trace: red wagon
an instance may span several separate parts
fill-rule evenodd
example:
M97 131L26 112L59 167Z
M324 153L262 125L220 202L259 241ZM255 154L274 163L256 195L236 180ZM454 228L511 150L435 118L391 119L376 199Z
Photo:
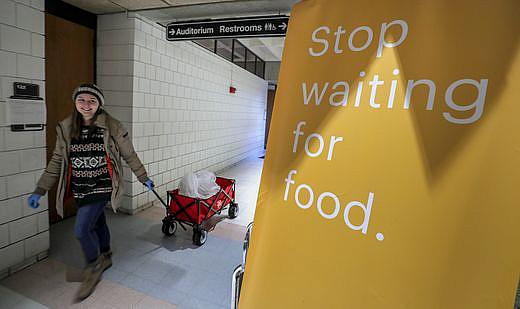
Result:
M220 214L224 207L229 205L228 212L229 218L233 219L237 217L238 213L238 205L235 200L235 180L221 177L216 177L216 183L220 188L219 192L209 198L205 199L194 198L178 194L178 189L167 191L167 202L165 203L155 191L153 191L166 208L166 215L163 220L162 231L166 236L173 236L177 228L177 223L186 231L185 224L189 225L193 227L193 243L200 246L205 243L207 236L207 231L204 227L204 223L215 214Z

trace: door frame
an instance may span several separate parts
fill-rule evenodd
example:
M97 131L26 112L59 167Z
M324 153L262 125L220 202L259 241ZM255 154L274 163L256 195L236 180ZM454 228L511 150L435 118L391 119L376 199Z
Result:
M52 49L54 47L48 42L60 42L59 37L60 36L59 27L55 25L60 23L62 27L69 26L65 28L69 31L79 31L82 37L87 33L88 40L92 39L92 53L88 53L87 62L92 61L91 69L87 68L91 65L84 66L81 75L84 76L86 71L88 78L81 78L81 82L96 82L96 51L97 29L97 16L62 1L56 0L45 0L45 23L46 27L45 34L45 75L45 85L47 113L46 139L47 147L47 164L51 158L54 147L56 134L55 130L57 122L63 118L63 95L56 96L57 83L59 83L59 78L56 73L55 65L57 61L56 51ZM76 209L73 201L69 202L64 205L64 217L60 218L57 214L55 205L56 187L48 192L49 214L49 221L51 224L56 223L68 217L75 215ZM63 89L63 91L72 92L73 89ZM81 26L79 27L74 26L70 27L71 24ZM57 102L51 105L51 100ZM50 64L51 60L55 64ZM48 94L52 94L50 99ZM69 85L63 88L69 88Z

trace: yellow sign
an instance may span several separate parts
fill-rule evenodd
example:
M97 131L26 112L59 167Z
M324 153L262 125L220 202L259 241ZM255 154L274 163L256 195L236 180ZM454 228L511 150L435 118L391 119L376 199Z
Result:
M520 94L520 0L477 1L469 0L333 1L302 1L294 7L286 40L253 233L239 308L508 308L512 308L520 271Z

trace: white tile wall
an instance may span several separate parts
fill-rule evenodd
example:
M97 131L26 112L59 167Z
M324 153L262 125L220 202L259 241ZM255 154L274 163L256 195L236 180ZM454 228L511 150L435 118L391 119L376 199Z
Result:
M8 198L14 198L21 195L25 194L34 190L35 186L35 177L34 173L30 172L24 172L26 173L21 173L14 175L9 176L7 183L7 192Z
M29 149L20 151L20 161L21 163L20 168L20 172L22 172L45 169L46 163L46 153L37 148L32 148L34 149Z
M9 243L9 240L8 225L3 224L5 225L0 225L0 248L6 247Z
M119 29L115 30L103 30L103 36L98 37L97 44L100 45L125 45L132 44L134 39L133 32L135 31L132 29Z
M132 60L134 53L131 44L127 45L98 45L97 50L97 60Z
M5 269L21 262L24 260L24 242L20 242L0 249L0 257L2 257L0 260L0 269Z
M30 217L25 217L9 223L9 235L10 243L14 243L27 238L36 234L38 230L38 216L28 216Z
M100 61L97 63L98 67L98 73L101 75L114 75L131 76L133 68L132 69L133 63L132 61L110 61L106 60L108 61Z
M34 56L43 58L45 55L44 36L39 34L33 33L31 35L31 54Z
M11 1L0 1L0 23L10 25L14 25L15 23L15 3Z
M18 53L31 54L31 32L29 32L19 28L6 25L0 25L0 35L1 41L0 48L4 50Z
M5 140L5 146L4 150L7 151L25 149L34 147L34 139L35 133L31 132L12 132L9 128L5 128L4 132Z
M26 5L27 6L31 6L31 0L14 0L14 2Z
M16 25L21 28L35 33L44 34L44 13L42 10L36 9L32 7L21 4L16 4Z
M98 61L98 78L101 88L114 88L114 75L133 76L132 89L117 92L107 100L108 109L132 124L133 143L150 176L158 187L159 192L173 189L184 174L200 169L219 170L237 162L262 149L265 123L264 119L267 85L265 81L190 42L166 42L163 29L137 15L131 19L122 14L100 16L98 20L98 54L102 54ZM156 199L152 195L144 192L144 188L125 167L127 195L132 200L124 206L129 213ZM118 67L118 63L127 63L130 56L132 69ZM231 83L239 90L236 94L228 94ZM132 95L123 99L119 94L125 92ZM129 109L115 108L124 105Z
M18 199L16 198L12 198L14 199L5 200L1 202L0 203L0 224L4 224L17 219L21 217L23 212L20 204Z
M0 127L0 149L4 149L5 145L5 137L4 130L5 128Z
M40 233L49 230L49 217L47 213L46 212L42 212L38 214L38 232Z
M33 135L33 142L34 142L33 146L37 148L41 148L46 147L46 135L45 131L35 131ZM55 145L49 145L49 147L55 147ZM43 95L41 94L40 94L41 96Z
M13 152L0 152L0 175L3 176L14 174L20 172L20 153L16 151L11 151Z
M0 273L11 273L17 270L21 264L26 264L36 260L39 255L47 251L49 247L48 224L48 204L46 196L41 199L41 207L37 209L27 207L27 198L32 191L46 163L45 132L12 132L5 122L1 122L0 128ZM44 65L44 0L29 0L23 1L1 0L0 5L0 106L5 106L7 98L12 95L13 82L26 82L38 84L40 88L40 95L45 98Z
M49 240L50 239L48 231L42 233L26 239L24 242L25 256L26 258L37 255L38 254L48 249L50 245Z
M17 70L18 76L25 78L32 79L45 80L45 75L44 71L45 67L44 59L42 58L24 55L19 53L17 56Z
M10 76L15 76L16 74L16 53L0 50L0 73L1 75Z
M44 11L45 4L45 0L31 0L31 4L30 5L34 8L40 11Z
M7 177L0 177L0 200L4 200L7 199L7 194L6 181Z

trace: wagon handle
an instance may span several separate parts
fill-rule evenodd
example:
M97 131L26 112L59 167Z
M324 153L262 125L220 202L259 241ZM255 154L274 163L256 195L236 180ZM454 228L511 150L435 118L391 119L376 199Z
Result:
M166 208L168 207L166 203L164 201L155 190L153 187L151 190L160 201Z

